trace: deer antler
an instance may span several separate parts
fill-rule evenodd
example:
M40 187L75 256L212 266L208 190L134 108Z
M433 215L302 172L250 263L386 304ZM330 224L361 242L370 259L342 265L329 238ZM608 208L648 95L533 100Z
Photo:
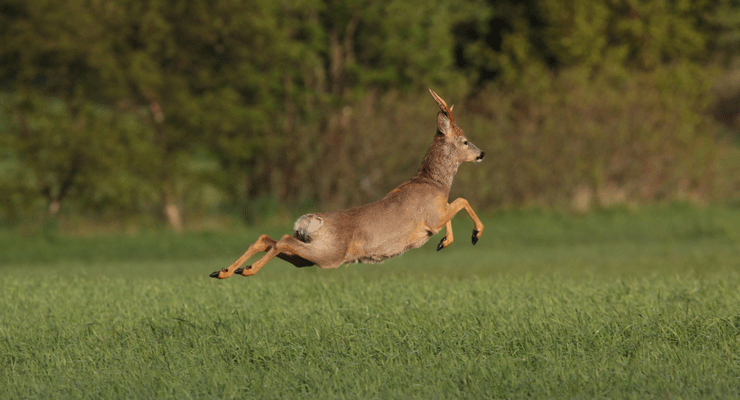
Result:
M442 113L446 116L450 123L451 129L452 127L453 132L459 136L463 135L462 131L457 125L452 114L452 110L455 106L448 107L447 103L433 91L429 88L428 90L440 108Z
M429 88L428 89L429 91L432 96L439 106L441 110L442 111L449 116L451 115L451 108L449 108L445 101L441 98L433 91Z

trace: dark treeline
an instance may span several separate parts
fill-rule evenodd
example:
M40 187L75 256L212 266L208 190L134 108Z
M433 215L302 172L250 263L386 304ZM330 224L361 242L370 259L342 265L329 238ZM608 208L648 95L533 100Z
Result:
M0 0L0 221L20 223L40 216L118 219L161 218L178 230L184 222L215 215L241 215L250 223L280 207L291 209L343 208L378 198L415 172L434 133L436 108L425 89L430 86L455 107L459 124L488 157L483 164L461 168L454 189L482 209L529 206L579 209L660 200L718 201L738 198L740 179L737 139L740 80L730 72L740 66L740 1L606 0L471 1L467 2L391 0L305 1L161 0Z

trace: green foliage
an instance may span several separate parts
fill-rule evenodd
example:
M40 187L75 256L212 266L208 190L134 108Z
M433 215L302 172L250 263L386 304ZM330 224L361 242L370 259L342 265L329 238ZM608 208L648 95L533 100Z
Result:
M504 81L520 81L531 76L523 71L546 64L552 68L571 67L575 66L596 69L625 68L647 71L673 62L689 61L702 63L709 58L736 54L736 48L730 48L716 36L731 37L738 27L738 21L727 13L720 23L713 1L616 1L600 2L579 1L563 2L542 0L525 4L512 1L492 2L488 24L472 24L471 35L475 40L463 41L465 61L473 67L500 75ZM738 4L723 3L724 11L737 10Z
M420 4L403 0L385 2L316 0L292 2L171 1L96 1L1 0L0 5L0 96L3 176L0 211L6 220L40 212L41 203L77 215L123 210L165 217L175 228L204 205L199 199L210 191L219 210L235 210L251 222L259 221L257 199L298 207L345 207L378 197L414 172L434 128L419 121L434 121L425 88L431 85L449 101L461 103L461 124L481 148L505 151L491 169L463 174L462 183L477 182L474 174L496 177L481 187L481 207L491 209L504 205L562 205L582 184L597 192L605 183L629 194L624 201L695 198L698 190L702 199L731 199L733 190L714 190L716 175L732 176L716 169L714 135L719 128L705 117L710 85L719 69L736 64L740 26L737 1L652 1L564 2L545 0L530 2L474 0L455 5L437 0ZM576 144L564 153L553 149L572 139ZM652 189L638 188L646 174Z
M740 55L737 50L740 44L740 3L736 0L718 0L720 1L707 2L707 9L700 16L702 23L708 31L712 32L708 42L711 50L719 52L728 64L736 68L740 65Z
M542 14L546 26L543 30L544 42L549 56L554 58L562 65L580 65L586 67L593 67L601 64L608 44L609 36L608 32L609 24L608 18L612 15L606 2L593 2L585 0L569 2L542 2Z
M7 123L8 129L3 132L4 143L15 158L14 162L8 164L8 173L2 176L3 185L8 191L3 191L7 201L16 209L29 208L41 194L51 214L56 213L66 197L76 197L75 204L83 209L101 211L109 209L131 210L148 201L146 187L150 182L144 174L148 171L146 164L151 159L150 148L140 145L148 139L147 132L135 121L125 115L113 113L108 109L85 103L75 106L57 100L30 93L25 96L4 97L8 118Z

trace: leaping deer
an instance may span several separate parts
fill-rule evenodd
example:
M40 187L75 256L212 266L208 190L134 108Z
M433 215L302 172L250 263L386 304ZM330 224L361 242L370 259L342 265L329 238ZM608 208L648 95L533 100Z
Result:
M476 244L482 233L484 226L464 197L448 203L451 185L458 168L463 162L472 161L480 162L484 157L484 153L469 141L453 119L451 107L433 91L428 89L440 108L437 118L437 131L416 176L393 190L381 199L369 204L346 210L304 215L295 222L293 236L285 235L278 241L263 234L247 250L243 255L227 268L211 273L211 277L222 279L230 277L235 273L247 276L256 274L265 264L276 256L298 267L317 265L323 269L336 268L345 263L378 263L423 245L445 226L446 233L437 246L438 251L450 245L453 241L451 220L457 212L464 209L475 223L471 243ZM241 267L244 263L258 252L267 252L251 266Z

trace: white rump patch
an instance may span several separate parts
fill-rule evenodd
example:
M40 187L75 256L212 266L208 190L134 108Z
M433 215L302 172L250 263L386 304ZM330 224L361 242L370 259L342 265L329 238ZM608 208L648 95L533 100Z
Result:
M294 236L303 242L308 243L311 241L311 235L320 229L323 225L323 219L319 217L314 214L308 214L301 217L295 222L294 227Z

